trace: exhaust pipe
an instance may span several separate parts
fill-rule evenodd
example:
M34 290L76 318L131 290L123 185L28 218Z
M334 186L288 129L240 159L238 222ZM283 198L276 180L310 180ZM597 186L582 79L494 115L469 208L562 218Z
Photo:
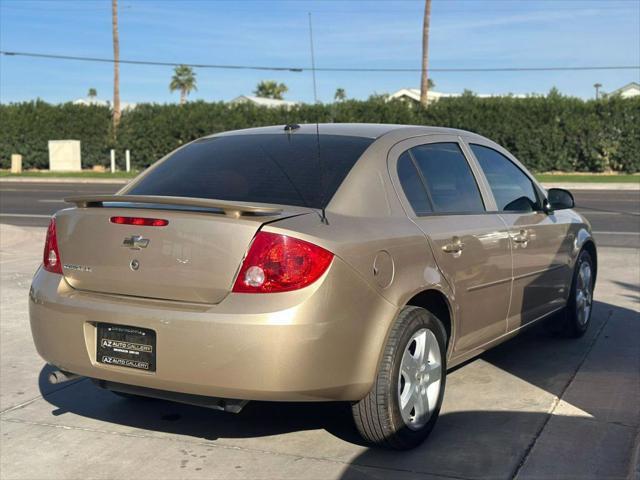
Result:
M153 398L198 406L233 413L240 413L247 404L248 400L231 399L205 396L201 395L167 391L150 388L118 383L104 380L92 379L95 384L100 387L111 391Z
M60 370L55 370L49 374L48 378L49 384L60 384L80 377L78 375Z

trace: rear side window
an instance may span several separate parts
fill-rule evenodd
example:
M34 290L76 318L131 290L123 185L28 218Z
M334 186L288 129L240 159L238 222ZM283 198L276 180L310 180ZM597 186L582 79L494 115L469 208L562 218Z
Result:
M414 158L417 166L424 179L435 212L446 213L471 213L484 212L485 210L480 192L470 167L465 157L457 143L434 143L414 147L410 151Z
M358 159L374 139L353 136L327 135L289 134L275 134L231 135L199 140L177 151L147 174L127 193L135 195L175 196L249 202L270 203L317 208L325 207Z
M533 184L529 177L504 155L491 148L475 144L469 144L480 165L488 181L499 211L516 211L523 212L540 210L540 203Z
M423 215L432 212L431 206L422 180L409 153L405 152L399 157L397 165L398 176L404 192L416 215Z

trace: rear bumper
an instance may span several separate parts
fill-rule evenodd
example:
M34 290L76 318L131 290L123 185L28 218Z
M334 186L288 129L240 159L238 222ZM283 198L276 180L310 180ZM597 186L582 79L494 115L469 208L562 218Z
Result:
M230 294L218 305L190 304L84 292L72 289L62 277L39 269L33 280L29 302L31 328L37 350L45 360L66 371L97 379L162 390L205 396L252 400L311 401L328 400L357 400L365 396L372 385L389 324L395 317L397 309L369 287L340 258L335 258L328 272L313 285L299 291L276 294ZM96 359L96 325L98 321L154 329L157 335L157 371L152 373L98 363Z

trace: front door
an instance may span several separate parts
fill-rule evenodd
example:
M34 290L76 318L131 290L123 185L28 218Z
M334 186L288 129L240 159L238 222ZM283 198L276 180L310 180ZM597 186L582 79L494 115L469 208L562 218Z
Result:
M478 347L506 333L510 295L512 266L508 231L503 220L495 213L487 213L484 196L474 174L474 169L467 160L457 137L439 135L408 140L395 146L390 153L390 172L393 179L402 187L398 189L408 214L425 235L430 244L439 268L449 284L455 296L456 333L453 349L455 356Z
M504 153L499 152L494 145L470 142L469 146L486 177L491 189L500 214L508 226L513 249L513 291L508 323L509 330L515 329L559 308L564 304L568 291L567 279L571 277L570 266L571 241L567 233L569 226L554 215L549 215L542 211L542 199L539 191L526 173Z

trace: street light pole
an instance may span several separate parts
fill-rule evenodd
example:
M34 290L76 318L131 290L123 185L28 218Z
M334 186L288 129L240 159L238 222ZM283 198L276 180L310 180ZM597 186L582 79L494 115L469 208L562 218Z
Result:
M117 0L112 0L112 32L113 40L114 62L114 82L113 105L113 120L114 136L115 136L121 115L120 99L119 80L119 53L120 49L119 44L118 19L118 7Z
M599 83L595 83L594 85L595 91L595 99L598 100L599 100L600 94L599 90L602 86L603 85Z
M425 0L425 6L423 22L422 49L422 68L421 79L420 102L425 108L427 106L428 98L428 60L429 38L431 7L431 0Z

